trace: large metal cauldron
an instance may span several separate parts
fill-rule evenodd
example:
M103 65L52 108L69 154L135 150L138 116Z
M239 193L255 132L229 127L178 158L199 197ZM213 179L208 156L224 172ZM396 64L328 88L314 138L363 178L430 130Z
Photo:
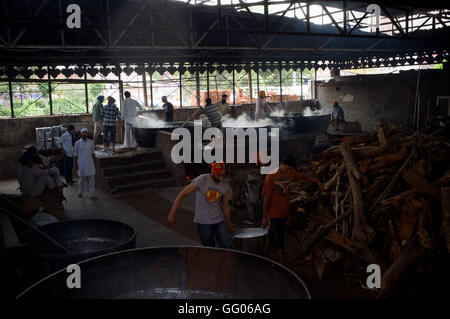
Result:
M123 223L117 221L97 219L84 219L48 224L41 227L41 230L69 250L72 254L67 253L40 234L32 231L28 233L22 238L23 242L27 243L30 261L29 264L34 268L33 277L37 277L41 278L71 264L97 256L117 251L135 248L136 232L133 228Z
M191 135L194 133L194 122L168 122L163 125L159 126L151 127L133 127L133 133L137 144L141 147L147 148L152 147L152 148L156 146L156 140L157 132L161 130L164 131L171 132L175 129L182 126L190 131Z
M66 283L68 274L64 269L40 281L23 292L18 298L22 299L49 298L47 299L66 298L78 299L129 298L144 299L148 298L171 299L222 298L260 298L283 299L310 299L310 293L301 279L291 271L283 266L268 259L251 254L234 250L200 247L178 246L166 247L143 248L114 253L98 257L79 263L81 271L81 289L68 289Z
M266 228L244 228L240 229L236 229L234 234L232 238L233 240L233 248L239 250L256 254L263 255L266 241L268 232Z
M330 120L330 115L317 115L305 116L301 113L289 113L282 116L275 116L271 115L270 117L281 129L283 135L296 134L301 134L299 133L308 134L320 134L325 133L328 127Z

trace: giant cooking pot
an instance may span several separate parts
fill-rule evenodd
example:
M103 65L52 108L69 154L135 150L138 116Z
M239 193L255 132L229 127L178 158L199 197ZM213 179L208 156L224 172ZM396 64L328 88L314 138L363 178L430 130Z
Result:
M310 294L305 284L298 276L288 269L272 260L248 253L233 250L201 247L178 246L137 249L119 252L93 258L79 263L81 274L81 288L69 289L66 284L68 273L63 269L31 286L17 297L21 299L29 299L44 298L49 299L68 298L72 299L127 298L169 298L184 299L207 298L257 298L284 299L310 299Z
M167 122L163 124L158 126L146 127L137 127L133 126L132 130L137 144L141 147L147 148L152 147L152 148L156 147L156 138L158 131L163 131L172 132L175 128L183 127L189 130L192 137L194 133L194 121L189 121L187 122ZM204 128L201 132L203 133Z
M281 128L282 134L283 135L297 134L301 133L306 134L321 134L325 133L328 127L330 120L330 115L315 115L305 116L301 113L286 113L288 114L278 116L274 115L268 117L275 122L277 126Z
M131 227L118 221L98 219L82 219L48 224L41 227L40 229L71 252L71 255L57 246L37 232L30 231L20 239L27 244L29 264L32 269L32 277L41 278L45 275L48 275L70 264L75 263L97 256L121 250L131 249L135 247L136 231Z

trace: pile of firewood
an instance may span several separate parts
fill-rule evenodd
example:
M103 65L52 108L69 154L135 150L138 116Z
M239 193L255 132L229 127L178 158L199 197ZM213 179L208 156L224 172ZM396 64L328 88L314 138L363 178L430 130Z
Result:
M426 128L416 132L408 133L394 131L383 120L378 128L373 134L361 136L347 136L342 138L334 145L322 152L313 154L311 163L301 168L305 172L312 173L320 179L325 187L325 191L320 191L315 186L302 181L290 184L291 202L301 219L291 218L287 229L296 234L301 244L301 255L309 256L316 246L325 242L335 248L342 255L357 256L365 264L379 264L382 271L381 288L376 297L383 298L391 295L404 276L417 266L417 261L421 258L432 258L437 254L447 254L450 250L450 142L441 129L428 133ZM340 259L325 251L323 259L334 262Z

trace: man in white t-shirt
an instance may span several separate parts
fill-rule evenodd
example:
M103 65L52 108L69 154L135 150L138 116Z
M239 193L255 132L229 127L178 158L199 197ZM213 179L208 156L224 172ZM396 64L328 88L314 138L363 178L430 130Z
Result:
M231 222L231 211L230 202L232 198L232 190L228 181L224 179L225 173L225 163L213 163L210 174L205 174L201 175L196 178L178 194L169 214L167 221L170 226L175 225L175 215L184 197L195 191L196 198L194 222L197 224L198 232L203 245L209 247L215 247L215 239L218 243L219 247L231 249L232 247L230 234L234 233Z

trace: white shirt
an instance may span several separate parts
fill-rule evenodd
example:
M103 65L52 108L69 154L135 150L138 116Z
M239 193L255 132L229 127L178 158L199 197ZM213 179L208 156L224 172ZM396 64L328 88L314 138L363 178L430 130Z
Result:
M20 187L22 193L28 196L33 197L40 195L44 189L42 187L38 187L39 179L45 176L48 176L48 170L43 170L37 165L32 165L31 167L25 166L21 166L18 173L18 180Z
M75 143L74 152L74 156L78 157L78 175L81 177L86 176L90 176L95 175L96 170L94 161L91 155L95 154L93 141L89 139L84 140L81 138Z
M266 104L266 103L262 97L258 96L256 103L255 114L262 115L264 115L264 108Z
M65 132L58 138L57 145L58 146L63 148L65 152L68 157L73 157L74 150L72 142L72 136L69 132Z
M123 119L124 117L126 123L131 124L133 123L135 116L136 118L137 110L142 108L141 107L139 103L139 102L131 98L126 98L123 102L122 111Z

